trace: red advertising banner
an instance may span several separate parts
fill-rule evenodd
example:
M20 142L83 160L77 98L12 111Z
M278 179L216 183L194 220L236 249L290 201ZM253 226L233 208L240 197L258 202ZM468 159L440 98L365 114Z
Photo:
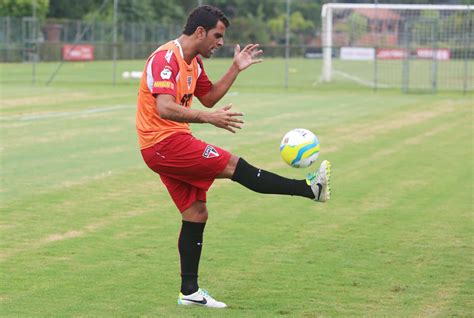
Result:
M395 59L395 60L399 59L403 59L407 57L407 51L404 49L396 49L378 48L377 51L376 55L377 59Z
M92 45L86 45L80 44L82 45L64 45L62 49L62 52L63 60L70 61L81 61L94 60L94 46Z
M450 56L451 54L450 49L446 48L435 49L429 48L418 48L420 49L416 49L416 52L417 58L424 59L432 59L434 58L438 60L450 60Z

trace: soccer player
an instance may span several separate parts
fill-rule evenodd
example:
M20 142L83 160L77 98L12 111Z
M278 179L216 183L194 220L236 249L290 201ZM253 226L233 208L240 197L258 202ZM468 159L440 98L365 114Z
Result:
M216 178L228 178L254 191L261 193L299 196L322 202L327 201L330 196L330 163L324 160L317 172L308 175L306 179L300 180L288 179L253 166L241 158L225 150L197 139L191 133L188 123L207 123L234 133L243 124L242 113L231 111L232 104L213 111L191 109L193 98L197 97L204 106L211 108L225 95L240 72L254 64L263 62L258 58L262 53L257 44L250 44L241 49L238 44L235 48L233 61L226 73L215 83L211 82L206 74L201 57L210 58L216 49L223 45L225 32L230 23L223 12L214 7L205 5L197 8L190 13L182 35L158 48L147 59L139 90L137 106L136 125L141 152L144 160L148 167L158 174L182 216L182 225L178 242L181 267L181 288L178 298L178 305L198 305L216 308L225 308L226 304L216 300L198 286L198 269L203 240L203 234L208 215L206 204L206 193Z

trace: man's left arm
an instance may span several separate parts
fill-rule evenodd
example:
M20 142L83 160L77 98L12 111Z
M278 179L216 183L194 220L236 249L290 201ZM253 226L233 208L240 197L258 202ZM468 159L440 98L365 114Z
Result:
M211 108L225 95L237 77L239 73L254 64L262 62L264 60L255 58L263 53L263 51L258 49L259 44L249 44L241 50L239 44L235 47L233 63L226 73L215 83L211 87L210 91L206 94L202 96L197 96L201 103L205 106Z

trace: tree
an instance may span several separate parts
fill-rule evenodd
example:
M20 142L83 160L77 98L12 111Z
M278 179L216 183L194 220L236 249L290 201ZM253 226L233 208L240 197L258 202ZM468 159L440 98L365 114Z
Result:
M362 15L354 11L355 12L352 12L348 18L348 27L349 39L350 45L351 45L355 44L360 37L367 32L368 28L368 19Z
M304 35L308 32L312 32L315 27L313 22L304 18L303 14L299 11L293 11L290 16L290 30L293 35L299 35L292 40L293 44L303 44L304 38L303 40ZM267 25L275 41L283 44L285 36L286 14L280 14L278 17L268 20Z
M291 11L294 12L299 11L303 16L305 20L310 21L313 25L313 30L319 30L321 23L321 15L322 1L318 0L300 0L296 1L292 1L291 6Z
M100 6L104 0L88 0L74 1L54 0L50 0L49 10L47 14L47 18L68 19L72 19L79 20L83 18L89 12L97 10Z
M33 4L32 0L1 0L0 11L0 16L10 16L14 17L33 16ZM45 18L48 11L49 5L49 0L36 0L36 16L41 19Z
M172 1L166 0L150 0L150 4L154 17L154 22L159 22L163 24L170 25L182 25L187 17L187 13L182 6L186 4L186 2L182 0L182 5L178 5ZM196 4L198 2L192 1Z
M264 18L263 10L263 6L259 5L256 11L256 15L249 13L245 16L237 17L232 20L231 28L229 28L226 35L230 42L237 43L258 43L264 45L269 43L270 39L267 28Z

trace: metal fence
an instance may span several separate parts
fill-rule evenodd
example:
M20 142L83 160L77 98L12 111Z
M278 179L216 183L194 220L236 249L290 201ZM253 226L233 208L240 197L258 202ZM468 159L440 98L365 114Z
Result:
M455 15L443 12L439 13L436 18L429 16L423 17L423 11L412 11L408 14L404 11L378 8L361 10L342 8L335 8L329 19L324 19L334 24L329 31L316 25L313 31L299 34L291 32L291 41L287 32L288 41L270 40L262 46L265 52L265 57L277 57L286 58L285 77L286 88L289 69L288 58L303 57L321 59L326 51L321 78L323 80L342 83L347 82L377 88L399 88L406 92L412 89L418 89L430 91L445 90L461 90L465 92L474 90L473 70L474 48L472 44L474 23L471 9ZM115 77L115 59L125 60L144 59L161 44L180 35L182 30L182 24L168 25L152 22L143 23L135 22L121 22L117 24L115 38L113 22L54 19L38 20L32 17L0 17L0 62L25 62L64 61L64 45L92 45L94 50L93 60L113 60ZM233 46L229 45L217 51L215 57L231 57L233 53ZM445 48L449 49L449 59L445 61L438 60L433 53ZM241 32L248 33L244 26L237 23L233 28L238 27L235 38L240 38ZM432 54L431 60L425 57L417 58L414 53L423 53ZM369 54L372 58L360 61L360 53ZM396 56L383 57L388 54L404 53L403 59ZM358 57L347 58L347 52ZM331 39L330 44L324 43L325 39ZM407 16L410 22L402 23ZM233 36L229 33L231 43ZM315 74L315 78L319 78L319 74Z
M90 44L94 46L94 60L111 60L113 56L113 47L117 47L118 59L144 59L159 45L179 36L182 31L182 24L166 25L155 23L122 22L117 24L117 41L115 46L113 40L113 24L99 21L90 22L77 20L56 20L50 19L43 21L36 20L31 17L16 18L12 17L0 17L0 62L56 61L62 60L62 49L65 44ZM302 57L306 55L321 57L321 48L313 43L308 45L302 44L289 46L291 56ZM272 43L263 46L267 57L285 57L286 44ZM229 57L233 55L233 46L229 45L215 53L217 57Z
M111 23L97 21L89 22L77 20L49 20L41 21L28 17L17 18L13 17L0 17L0 62L18 62L35 60L40 61L57 61L62 59L62 48L64 44L94 44L94 60L107 60L112 59L113 39L113 24ZM117 46L120 59L136 59L146 57L157 45L177 36L181 31L182 25L165 25L154 23L123 22L117 24Z

